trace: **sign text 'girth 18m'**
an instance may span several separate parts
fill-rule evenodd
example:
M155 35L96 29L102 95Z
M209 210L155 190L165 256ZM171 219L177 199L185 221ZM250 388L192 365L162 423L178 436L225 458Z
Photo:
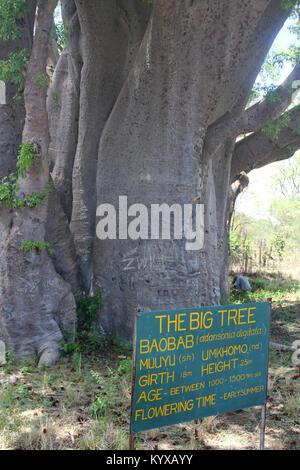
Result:
M253 303L224 306L202 307L197 309L149 312L141 312L136 315L134 363L134 385L132 401L131 432L137 432L163 426L167 426L200 418L264 404L266 400L267 386L270 307L269 303Z

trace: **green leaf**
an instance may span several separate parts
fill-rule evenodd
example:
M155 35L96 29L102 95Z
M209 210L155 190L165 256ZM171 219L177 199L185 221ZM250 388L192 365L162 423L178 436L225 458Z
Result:
M19 26L20 20L22 20L28 8L26 5L26 0L0 0L0 38L4 41L13 40L17 39L20 35L20 30Z
M25 48L19 52L9 54L8 59L6 60L0 60L0 80L6 83L10 82L18 86L18 91L20 92L24 89L25 77L24 71L26 67L26 64L29 58L29 53Z
M44 242L34 241L29 240L27 241L23 241L21 245L20 250L25 252L36 251L41 252L47 249L50 254L54 251L53 250L51 246L48 242Z
M20 150L18 154L17 160L18 176L22 178L26 178L26 170L31 166L38 155L34 148L34 146L29 142L23 142L20 146Z

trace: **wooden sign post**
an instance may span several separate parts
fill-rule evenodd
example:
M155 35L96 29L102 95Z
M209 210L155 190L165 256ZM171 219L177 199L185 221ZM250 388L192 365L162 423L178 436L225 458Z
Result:
M261 447L263 446L268 367L270 316L270 303L252 303L223 306L215 306L169 311L135 312L135 330L134 335L130 435L130 448L134 449L134 434L138 432L229 412L255 406L263 405L261 441Z
M134 316L134 324L133 339L133 343L132 364L132 373L131 394L131 410L130 427L129 448L129 450L134 450L135 448L135 440L134 433L131 431L132 427L132 411L133 407L134 389L135 384L136 364L136 319L139 314L140 309L135 309Z

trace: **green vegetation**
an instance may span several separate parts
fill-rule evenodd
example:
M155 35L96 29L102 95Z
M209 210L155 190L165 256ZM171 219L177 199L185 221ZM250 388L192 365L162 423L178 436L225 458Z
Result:
M37 157L41 157L40 153L34 147L34 145L29 142L24 142L20 144L20 150L18 154L17 162L18 176L23 179L27 178L26 177L26 172L29 167L32 166Z
M44 74L40 74L33 77L33 81L41 86L48 86L51 82L51 80L49 76Z
M33 195L27 196L21 199L17 195L19 188L16 176L12 172L10 175L3 178L0 185L0 207L6 206L6 208L17 209L23 209L27 207L32 208L39 208L42 202L48 199L51 192L52 192L54 185L52 182L47 185L44 190L40 192Z
M3 207L4 204L6 208L9 208L16 207L18 202L16 194L19 188L16 176L12 173L8 176L3 177L1 182L0 189L0 205Z
M4 41L13 40L17 39L20 35L20 30L19 25L25 14L28 9L26 5L26 0L0 0L0 38Z
M110 340L107 335L104 339L101 335L97 326L97 314L102 305L101 299L102 295L101 290L94 296L85 296L80 299L77 304L77 315L78 321L76 334L74 339L72 332L68 334L66 340L68 341L59 341L61 349L66 355L74 352L91 353L95 353L103 347L104 343L108 344Z
M24 90L25 76L24 72L26 64L29 58L29 53L25 48L19 52L9 54L8 60L0 60L0 80L6 83L11 82L16 85L17 85L19 94Z
M278 140L280 131L285 127L288 127L290 123L290 114L291 113L287 112L275 123L270 123L262 129L262 133L263 132L270 137L275 138L273 139Z
M58 102L59 98L59 96L57 92L52 91L51 94L51 96L53 100Z
M116 388L116 381L119 379L118 374L112 374L113 376L110 381L108 389L107 384L105 379L102 375L95 371L91 370L91 374L94 378L97 384L100 391L96 395L95 400L92 404L90 408L91 413L98 418L106 415L109 410L113 409L115 405ZM103 390L105 392L103 395Z
M97 315L97 311L102 305L101 299L102 295L100 290L95 296L85 296L81 298L78 302L77 309L77 313L79 317L80 322L84 330L90 330L95 327L95 324Z
M295 299L300 299L300 285L299 281L287 276L285 276L278 274L265 274L261 273L259 274L250 274L248 275L252 290L251 292L245 292L233 289L230 292L230 303L237 303L260 302L267 301L271 298L273 302L284 304L282 305L288 304ZM230 276L230 283L233 279L233 276Z
M41 252L45 250L47 250L50 254L54 251L53 250L51 246L48 242L43 242L33 241L27 240L29 241L23 241L21 245L20 250L27 252L36 251Z
M0 0L0 39L5 42L11 40L15 40L21 35L20 25L22 22L26 12L28 9L26 0ZM10 81L11 82L18 86L18 92L21 94L24 88L26 63L29 59L30 53L25 49L24 49L16 53L12 53L8 54L8 59L0 61L0 80L6 83ZM20 99L20 94L16 94L15 99Z
M34 145L29 142L23 142L20 146L20 150L18 155L17 164L18 174L11 173L3 178L0 185L0 207L6 206L6 208L21 209L26 207L33 208L39 208L42 202L43 201L47 200L54 187L54 183L50 182L41 192L28 196L26 196L20 199L17 194L19 190L18 178L26 178L27 169L34 163L37 158L41 158L41 166L43 171L43 164L42 157L39 150L36 149Z
M234 213L231 224L230 243L233 270L247 272L279 271L292 269L297 276L297 268L300 273L300 265L297 261L300 244L300 180L299 176L300 162L300 154L296 153L293 158L276 164L276 171L270 179L271 193L263 217L255 218L238 211ZM261 195L261 199L256 195L256 206L259 207L265 200L265 195ZM247 189L245 195L247 198Z
M54 17L54 31L52 35L52 38L56 41L58 49L59 55L62 52L65 46L69 40L71 35L73 31L72 27L64 24L61 17L61 2L59 1L55 10Z

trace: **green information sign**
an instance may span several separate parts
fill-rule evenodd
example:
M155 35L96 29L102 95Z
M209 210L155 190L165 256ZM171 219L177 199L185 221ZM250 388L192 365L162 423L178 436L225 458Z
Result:
M136 314L133 387L131 425L131 433L193 420L199 418L264 404L266 400L267 385L270 314L270 303L253 303L225 306L215 306L184 310L148 312L141 312Z

